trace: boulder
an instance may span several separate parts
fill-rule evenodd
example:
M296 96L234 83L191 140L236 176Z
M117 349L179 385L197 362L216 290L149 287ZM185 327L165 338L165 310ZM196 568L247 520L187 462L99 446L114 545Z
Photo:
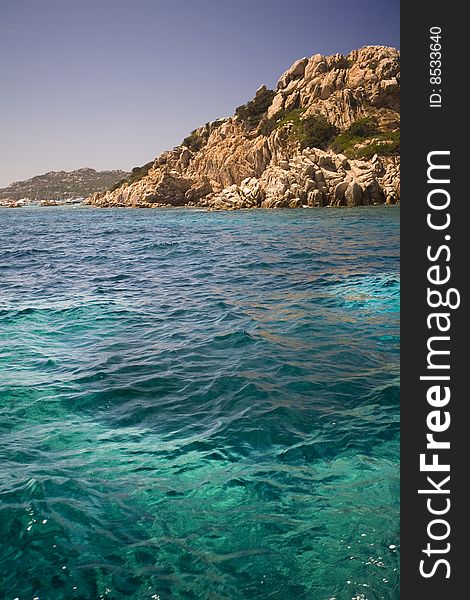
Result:
M344 203L345 195L345 193L347 189L349 184L346 182L342 182L337 184L334 190L334 200L336 205L340 205Z
M284 108L284 96L280 93L279 93L274 96L271 106L268 108L267 117L270 119L274 117L274 116Z
M278 85L278 89L282 89L293 79L299 78L303 76L305 71L305 68L308 62L308 58L303 58L298 60L283 74L279 80Z
M362 197L363 195L361 186L355 181L352 181L347 187L344 193L345 198L347 206L358 206L362 204Z

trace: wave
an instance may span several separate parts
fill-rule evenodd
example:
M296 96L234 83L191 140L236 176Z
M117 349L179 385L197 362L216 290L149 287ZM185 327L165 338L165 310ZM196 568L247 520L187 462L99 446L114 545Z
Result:
M6 598L157 598L164 600L183 598L352 598L364 593L395 600L398 588L399 456L399 333L398 218L394 211L380 208L347 217L337 211L281 211L219 214L197 211L37 211L28 213L28 227L7 226L1 244L7 251L0 287L0 368L0 436L3 467L0 483L0 589Z

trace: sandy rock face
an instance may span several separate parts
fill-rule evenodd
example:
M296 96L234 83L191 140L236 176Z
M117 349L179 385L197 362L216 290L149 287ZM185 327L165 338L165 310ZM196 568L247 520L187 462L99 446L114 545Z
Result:
M329 150L308 147L303 149L288 137L289 124L262 135L256 126L249 129L239 116L209 123L194 132L187 145L179 146L158 156L146 174L137 181L126 182L114 190L95 194L86 200L88 204L105 207L112 206L148 207L167 206L201 206L211 209L220 209L343 206L398 203L400 198L399 156L375 156L370 160L353 160ZM322 114L342 132L361 117L372 117L383 127L397 126L399 122L399 52L392 48L373 46L354 51L347 55L323 56L319 54L298 60L280 77L276 91L270 97L264 118L271 119L297 108L302 109L304 116ZM257 92L255 100L268 92L263 85Z

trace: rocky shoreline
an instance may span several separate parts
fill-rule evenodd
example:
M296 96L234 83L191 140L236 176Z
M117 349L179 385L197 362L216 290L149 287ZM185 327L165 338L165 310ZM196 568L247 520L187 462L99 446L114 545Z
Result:
M374 156L371 161L348 160L345 156L314 149L306 149L291 157L271 165L265 170L260 178L248 177L224 188L220 192L199 196L205 191L204 187L196 189L190 185L190 181L171 171L157 181L151 191L147 190L148 182L143 183L142 189L125 188L114 194L96 195L86 202L96 207L122 207L153 208L179 206L200 207L216 210L259 208L287 208L336 206L353 206L377 204L399 204L400 193L399 159ZM174 151L164 164L175 161L177 166L186 148Z
M98 207L134 207L151 208L173 206L201 207L211 210L228 210L258 208L285 208L398 204L400 200L400 161L398 152L391 145L399 131L399 54L396 49L373 45L347 54L325 57L318 54L298 61L280 77L276 92L272 92L262 85L254 99L236 111L235 116L211 122L196 130L179 146L162 154L144 168L136 169L134 175L113 189L93 194L85 203ZM318 131L328 133L331 139L318 139ZM342 143L349 155L334 149Z

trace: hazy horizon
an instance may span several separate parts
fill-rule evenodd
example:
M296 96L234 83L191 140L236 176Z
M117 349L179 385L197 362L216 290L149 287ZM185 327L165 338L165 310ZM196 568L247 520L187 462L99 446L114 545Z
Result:
M287 6L277 0L251 3L243 0L234 5L225 1L202 0L190 4L177 0L170 4L159 0L98 0L44 0L40 3L29 0L0 0L0 79L3 90L0 115L0 187L51 171L69 171L87 167L99 170L130 170L149 161L162 151L175 146L192 130L205 122L233 114L235 107L249 100L260 85L275 86L280 75L298 58L315 54L345 53L365 45L399 46L399 0L376 3L370 0L360 0L352 4L345 1L328 4L294 0Z

